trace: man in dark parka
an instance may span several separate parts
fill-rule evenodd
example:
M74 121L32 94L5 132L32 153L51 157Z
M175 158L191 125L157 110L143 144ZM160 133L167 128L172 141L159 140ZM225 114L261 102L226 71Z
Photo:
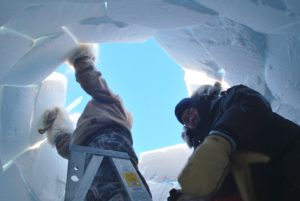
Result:
M273 112L268 101L258 92L244 85L233 86L220 94L220 86L217 82L214 86L207 86L194 94L191 98L185 98L178 103L175 109L175 115L185 128L184 137L189 145L195 149L179 176L178 180L182 188L183 193L199 198L209 198L216 201L218 196L229 196L236 191L240 195L240 200L248 201L300 201L300 126ZM239 200L235 198L231 200Z

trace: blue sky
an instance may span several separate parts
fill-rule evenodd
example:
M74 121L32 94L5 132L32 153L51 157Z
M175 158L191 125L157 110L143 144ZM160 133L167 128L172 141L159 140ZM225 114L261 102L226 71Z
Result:
M174 114L174 108L177 102L188 95L183 78L184 74L183 70L169 57L154 39L141 43L121 43L101 44L99 57L97 67L102 73L112 91L122 97L125 106L133 115L133 129L132 131L134 143L134 147L138 155L142 152L160 148L184 142L180 138L181 127ZM82 112L85 105L90 98L80 87L76 82L73 74L68 71L66 65L62 65L57 71L65 74L68 79L66 106L82 95L83 97L82 102L70 112Z

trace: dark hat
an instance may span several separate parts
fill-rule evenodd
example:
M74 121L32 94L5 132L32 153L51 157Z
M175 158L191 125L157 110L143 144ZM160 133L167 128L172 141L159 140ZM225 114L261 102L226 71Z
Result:
M191 98L185 98L183 99L176 105L175 110L175 114L179 122L183 124L183 123L181 119L182 115L187 108L191 107L196 106L197 101L195 99Z

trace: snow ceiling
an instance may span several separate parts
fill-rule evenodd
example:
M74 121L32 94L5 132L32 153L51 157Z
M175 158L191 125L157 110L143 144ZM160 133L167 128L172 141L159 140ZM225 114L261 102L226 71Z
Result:
M96 0L2 0L0 8L0 84L19 85L39 84L64 61L78 42L104 43L109 42L133 42L144 41L152 37L156 39L164 50L183 68L193 70L206 72L209 77L216 79L223 79L231 85L238 84L246 84L260 91L272 100L275 109L295 121L300 118L300 110L299 102L300 96L300 69L299 65L300 41L300 2L296 0L154 0L112 0L106 1Z
M1 0L0 7L0 153L0 166L7 170L8 163L15 160L15 166L11 166L5 175L0 168L0 178L17 178L11 182L11 186L18 186L23 200L37 199L48 200L59 200L59 196L63 196L63 191L55 195L58 197L52 198L50 192L57 192L57 183L63 186L65 173L49 172L38 180L35 175L36 170L46 169L50 159L44 160L43 154L54 152L47 144L42 150L28 152L29 147L42 139L35 131L42 111L49 106L64 104L66 78L48 77L58 66L66 60L78 43L141 42L153 37L161 46L183 69L202 72L213 79L226 81L230 85L245 84L261 92L270 100L275 111L296 122L300 123L300 12L300 0L109 0L105 1L99 0ZM186 78L188 90L195 88L195 83ZM48 180L54 175L56 180L45 185L40 180ZM67 163L63 161L52 164L53 169ZM31 189L30 197L25 193L29 185ZM31 166L27 165L29 159Z

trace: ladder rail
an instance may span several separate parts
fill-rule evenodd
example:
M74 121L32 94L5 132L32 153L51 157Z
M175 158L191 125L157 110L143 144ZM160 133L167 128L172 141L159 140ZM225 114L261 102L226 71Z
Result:
M123 159L117 158L110 158L111 163L115 169L121 182L124 192L126 192L129 201L152 201L151 197L144 185L137 172L130 160Z
M95 148L76 145L70 145L70 157L68 165L68 169L67 178L66 188L65 201L84 201L88 191L103 161L106 156L109 160L110 164L115 171L118 176L119 180L124 192L129 200L127 201L153 201L131 161L128 153L109 150L104 150ZM86 160L88 156L93 156L87 165ZM78 181L74 181L71 177L75 175Z
M104 157L102 156L100 156L94 155L89 163L84 175L81 180L80 184L78 187L75 195L73 201L83 201L85 198L90 187L97 172L102 162Z

